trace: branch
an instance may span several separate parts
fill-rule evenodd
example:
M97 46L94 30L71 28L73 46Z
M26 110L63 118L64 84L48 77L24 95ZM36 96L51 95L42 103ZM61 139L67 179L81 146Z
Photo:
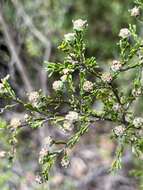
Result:
M50 57L51 51L51 45L50 40L48 40L46 36L40 31L39 31L33 23L31 18L29 16L25 11L22 5L23 4L21 4L16 0L11 0L14 6L17 11L18 16L22 17L23 20L25 24L29 29L32 34L44 45L45 49L45 53L44 60L47 60L48 61ZM38 69L40 77L41 84L43 91L45 94L49 94L49 92L47 90L47 72L42 68L44 67L40 67L39 66L40 70Z
M12 56L16 63L16 66L20 74L24 84L25 84L25 87L28 92L32 91L32 89L33 89L29 79L27 75L27 73L25 69L21 60L20 59L18 54L17 53L16 46L10 34L9 28L8 27L4 19L2 12L2 7L0 4L0 22L2 26L3 31L5 39L7 43Z
M21 4L16 0L11 0L20 17L22 17L25 24L27 26L31 32L38 40L42 42L45 47L50 49L51 45L49 40L48 40L46 36L44 36L44 34L36 28L31 19L26 13Z

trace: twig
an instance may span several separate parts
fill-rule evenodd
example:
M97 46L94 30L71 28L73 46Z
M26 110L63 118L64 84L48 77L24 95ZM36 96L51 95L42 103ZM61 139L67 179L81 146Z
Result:
M123 111L122 112L122 120L124 125L126 126L128 123L125 118L125 111L127 110L125 110L120 98L117 90L114 86L112 82L109 84L113 93L116 98L117 101L121 107Z
M49 47L49 49L51 45L49 40L45 37L43 33L36 28L31 19L26 13L23 8L21 4L16 0L11 0L19 15L20 16L22 17L25 24L29 29L34 36L40 41L43 43L46 48Z
M24 84L25 84L25 87L28 92L32 91L32 89L33 89L29 79L27 75L27 73L25 69L21 60L20 59L18 54L17 53L16 46L10 34L9 28L8 27L4 19L2 12L2 7L0 4L0 22L2 26L3 32L7 43L12 56L16 63L16 66L20 74Z
M21 3L20 3L16 0L11 0L15 8L16 9L19 16L22 17L23 20L25 24L29 29L32 34L44 45L45 49L45 53L44 60L47 60L48 61L50 57L51 51L51 44L49 39L40 31L39 31L33 23L31 18L29 16L25 11ZM38 67L41 69L38 69L40 77L41 85L42 89L45 94L49 94L47 90L47 74L45 70L44 71L43 67Z

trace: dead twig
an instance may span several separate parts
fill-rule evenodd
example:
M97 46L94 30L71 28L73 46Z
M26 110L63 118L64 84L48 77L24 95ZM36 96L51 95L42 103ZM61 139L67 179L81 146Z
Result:
M2 28L6 42L8 45L8 47L14 60L15 60L15 62L17 69L19 72L24 84L25 84L26 91L30 92L33 89L31 83L29 79L25 68L24 69L24 65L19 57L18 52L17 54L16 46L10 34L9 28L8 27L4 19L2 11L2 7L0 4L0 23L2 26Z

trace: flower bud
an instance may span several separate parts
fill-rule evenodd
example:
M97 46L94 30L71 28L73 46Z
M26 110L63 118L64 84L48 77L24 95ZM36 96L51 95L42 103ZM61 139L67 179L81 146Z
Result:
M112 109L115 111L119 111L121 109L121 105L118 103L117 103L113 105Z
M43 141L43 145L44 147L48 147L52 144L53 140L50 136L46 137L45 137Z
M85 81L83 85L83 89L84 91L89 92L93 90L93 83L90 81Z
M110 73L103 73L101 77L101 79L105 82L111 83L110 82L112 81L112 77Z
M67 68L63 69L63 71L64 75L68 74L70 71L68 68Z
M128 28L122 28L119 33L119 37L123 38L123 39L127 38L131 36L131 34Z
M137 128L142 126L143 124L143 118L141 117L136 117L135 119L134 117L133 124L136 128L137 126Z
M63 82L60 80L56 81L55 80L53 84L53 88L56 92L57 91L61 90L63 86Z
M125 130L125 128L121 125L117 126L114 128L114 133L118 136L122 136Z
M65 119L71 122L72 123L76 121L78 121L79 117L78 113L74 111L69 111L69 112L65 117Z
M39 93L36 91L32 91L34 92L30 92L28 95L28 99L30 103L34 106L37 106L39 98Z
M29 120L30 116L27 114L26 115L25 113L24 118L26 122Z
M75 33L67 33L69 34L65 34L64 37L66 42L72 42L75 38Z
M44 157L48 155L48 151L49 151L48 147L44 147L40 150L39 157L39 163L42 163L44 158Z
M6 152L4 151L0 151L0 158L4 158L6 156Z
M73 22L73 29L78 31L82 31L87 25L88 27L87 21L85 20L79 19L74 21Z
M115 60L113 60L111 67L111 68L113 72L119 71L122 66L123 65L119 62L121 61Z
M12 118L10 122L10 125L11 127L16 129L17 128L21 126L21 122L19 118Z
M60 77L61 81L63 81L63 82L67 80L67 75L64 75Z
M73 127L72 128L73 125L70 121L66 120L65 120L63 124L63 130L66 131L71 131Z
M65 160L64 156L61 161L61 165L66 168L68 167L70 163L69 159L66 158Z
M35 179L36 183L41 184L43 183L43 181L42 177L38 175L38 176L35 177Z
M132 95L135 97L137 97L141 95L142 93L142 89L140 88L136 89L133 89L132 91Z
M135 6L134 8L130 10L131 14L131 16L136 17L140 15L140 11L139 7Z

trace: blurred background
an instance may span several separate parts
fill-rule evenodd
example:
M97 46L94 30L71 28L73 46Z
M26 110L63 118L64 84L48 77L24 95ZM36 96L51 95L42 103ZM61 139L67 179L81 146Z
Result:
M86 19L89 25L86 33L87 49L87 56L95 56L99 63L105 65L109 64L113 59L118 58L118 50L117 46L119 30L123 27L127 27L130 22L135 23L135 19L131 18L128 10L133 7L133 0L40 0L0 0L0 79L7 75L5 74L10 74L11 78L10 82L19 97L25 98L25 93L33 90L42 89L46 94L50 94L51 88L51 83L54 78L48 79L47 74L43 66L44 60L54 62L63 60L63 55L57 48L61 41L64 34L72 31L72 21L79 18ZM54 131L46 126L42 129L32 130L27 128L20 133L19 137L19 141L17 149L17 157L14 161L14 165L9 169L8 160L0 157L0 190L7 190L82 190L137 190L142 180L132 176L132 169L140 167L140 163L136 163L136 160L133 160L129 150L127 150L123 159L124 165L124 169L113 175L109 173L109 168L112 162L115 149L116 143L112 141L109 134L111 127L111 123L99 123L92 127L90 131L84 136L80 142L71 153L71 166L67 169L62 169L58 163L51 171L49 185L37 185L34 181L35 175L39 168L37 159L41 142L44 136L51 134L59 135L57 131ZM0 121L1 128L3 128L8 120L15 115L19 117L23 117L23 111L19 107L2 115ZM7 134L0 130L0 150L7 149L8 151ZM2 100L0 100L0 107L4 106Z

